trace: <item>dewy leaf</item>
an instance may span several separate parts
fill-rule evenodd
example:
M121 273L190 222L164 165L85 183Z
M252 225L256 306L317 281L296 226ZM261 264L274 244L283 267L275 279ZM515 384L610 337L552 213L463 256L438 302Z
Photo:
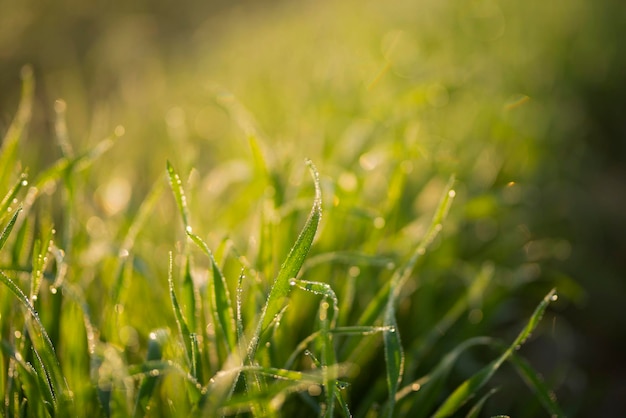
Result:
M28 177L26 173L22 173L19 178L7 193L4 197L0 203L0 219L4 218L4 214L8 212L11 205L14 201L17 195L22 188L28 185Z
M13 228L16 222L18 216L21 211L21 208L18 208L15 212L10 220L0 234L0 248L1 250L7 240L9 235Z
M0 282L4 283L20 302L28 311L32 320L37 326L31 329L31 335L34 345L41 357L43 367L45 367L53 392L57 395L55 408L65 408L72 400L70 392L62 373L61 368L52 343L36 311L27 297L16 284L0 271Z
M169 289L170 297L175 317L179 331L183 340L189 362L191 363L191 353L192 351L190 333L187 323L183 315L175 293L173 279L173 264L172 255L170 251L170 256L168 278Z
M307 163L314 181L315 191L315 196L312 208L304 227L283 263L270 291L269 295L263 308L255 334L250 343L248 350L248 355L250 359L254 358L261 334L266 330L275 317L283 308L286 302L287 297L291 289L290 281L295 278L304 262L314 239L321 218L322 208L322 202L319 175L315 167L311 161L307 159Z
M191 231L188 220L188 212L185 194L182 186L182 182L179 176L168 160L167 165L167 169L169 181L176 201L179 212L181 215L186 232L187 231Z
M237 334L234 311L233 310L226 280L218 266L207 244L198 236L188 231L187 234L190 239L208 256L211 263L213 275L212 286L210 291L211 303L214 310L214 316L217 318L226 338L227 345L230 352L235 352L237 348L236 336Z
M501 356L482 369L458 386L456 390L448 397L435 414L434 417L447 417L453 414L471 398L475 395L480 388L490 379L503 362L507 360L531 334L537 326L550 302L556 298L555 289L552 289L544 298L537 307L527 324L514 341L504 352Z

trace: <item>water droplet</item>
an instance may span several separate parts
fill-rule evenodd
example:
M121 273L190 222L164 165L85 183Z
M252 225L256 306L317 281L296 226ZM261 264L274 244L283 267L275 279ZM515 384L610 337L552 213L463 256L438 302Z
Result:
M120 249L118 256L121 258L125 258L129 256L129 251L127 249L123 248L124 249Z
M271 343L270 342L266 342L265 345L266 348L270 348L271 347Z
M28 185L28 181L26 180L22 180L21 183L22 186L26 186Z
M21 362L22 360L23 362L23 358L22 355L18 352L16 352L15 355L16 360Z
M448 196L452 198L455 197L456 193L455 190L451 190L448 192Z
M159 376L160 372L159 370L155 369L154 369L150 371L150 375L154 377Z
M185 229L187 233L192 233L193 231L192 232L192 227L188 225L187 225Z
M151 332L149 335L149 339L152 340L156 340L157 338L157 336L155 332Z
M53 295L57 294L58 290L56 287L52 286L51 285L49 289L50 291Z
M394 326L390 326L388 329L389 332L394 333L396 332L396 328Z
M348 388L350 386L349 383L345 382L336 382L336 387L340 390L344 390Z
M17 331L14 331L14 335L16 339L18 339L22 337L22 335L20 331L19 330L15 330Z
M37 295L33 295L31 298L32 303L33 302L37 301L38 298Z
M551 300L554 301L558 300L558 296L559 295L555 294L551 296Z
M290 287L291 286L295 286L296 285L296 281L295 279L291 279L289 282Z
M411 386L411 390L414 391L419 391L421 389L421 385L418 383L413 383Z

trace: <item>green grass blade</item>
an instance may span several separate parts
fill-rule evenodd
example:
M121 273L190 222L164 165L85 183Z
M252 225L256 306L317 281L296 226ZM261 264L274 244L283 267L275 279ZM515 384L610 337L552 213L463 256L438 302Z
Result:
M0 280L17 298L20 303L25 307L29 314L28 324L34 323L37 327L31 327L30 334L36 348L41 356L43 364L50 379L50 383L57 399L61 404L56 406L64 409L72 402L70 393L62 373L54 347L36 311L30 302L28 298L15 283L0 271Z
M119 303L124 283L124 266L130 260L129 255L133 248L137 237L139 233L145 225L150 215L154 210L159 199L164 189L164 185L162 181L158 181L153 186L147 196L141 204L128 229L118 252L118 258L117 265L115 269L115 282L112 293L112 307Z
M478 390L484 386L505 360L506 361L512 355L514 351L520 347L532 333L540 321L547 307L555 295L555 289L552 289L544 298L537 307L525 327L519 334L512 344L507 348L501 356L482 369L464 382L448 397L437 411L434 416L439 418L450 416L453 414L471 398L476 394Z
M134 414L135 417L145 416L147 412L147 407L159 377L157 376L150 376L142 379L138 392L135 405ZM167 342L168 336L167 330L161 329L150 333L147 353L146 358L146 362L161 360L163 351L163 345Z
M44 412L48 412L52 417L53 413L53 398L51 395L51 390L49 386L42 388L37 370L30 363L25 361L21 354L17 353L14 348L7 341L3 340L0 343L0 348L5 355L11 359L17 366L19 379L20 389L24 390L27 398L35 400L42 400L42 402L36 402L30 406L34 409L33 416L44 416ZM9 394L4 392L6 401ZM5 408L8 406L5 402ZM9 387L4 390L9 390Z
M0 249L2 249L8 238L17 220L18 215L19 215L22 210L21 208L18 208L14 213L10 220L9 221L0 234Z
M20 190L24 187L28 185L28 177L26 173L22 173L19 178L7 193L4 197L0 203L0 213L3 218L6 213L10 212L9 207L13 204L16 197Z
M479 418L480 414L480 410L481 411L484 404L490 397L498 391L498 389L497 388L493 388L479 399L472 407L471 409L466 416L466 418Z
M37 351L31 346L31 350L33 354L34 363L34 367L37 375L37 380L39 387L40 392L44 395L46 405L50 407L54 406L56 403L55 395L52 388L50 383L50 379L42 361Z
M317 231L321 217L322 209L322 199L320 185L319 175L315 167L311 161L307 160L307 164L311 172L314 181L315 189L315 196L312 208L308 218L301 232L282 265L278 274L272 286L268 297L262 311L257 328L248 348L248 355L250 359L254 358L261 335L273 321L275 316L284 308L287 297L291 289L290 281L295 277L302 266L311 246Z
M173 167L169 161L167 163L167 171L170 185L174 195L178 210L182 218L183 224L186 232L192 232L191 226L189 224L189 218L186 198L180 177Z
M407 397L412 397L412 403L409 415L416 418L427 416L434 404L439 401L439 395L444 389L446 380L458 358L467 350L478 345L494 345L495 341L488 337L476 337L465 341L458 345L451 351L444 356L433 370L427 375L420 378L401 389L396 396L396 400L400 401Z
M188 231L187 235L208 257L210 261L213 275L212 286L210 291L211 303L214 312L214 316L218 321L221 328L224 334L229 351L232 353L237 351L237 331L234 313L227 285L226 280L215 260L211 251L206 243L198 236Z
M168 281L170 298L179 332L183 341L189 364L191 364L191 355L192 351L190 333L189 328L185 319L178 301L174 287L173 274L173 257L170 251L169 260Z
M394 301L397 301L401 294L401 290L406 282L410 277L418 261L423 255L442 229L443 222L446 217L450 207L456 194L453 188L455 181L455 177L451 176L445 188L437 208L426 233L414 250L409 259L394 272L389 284L382 288L376 296L365 309L358 322L359 325L370 325L377 319L384 315L387 308L388 298L390 287L393 289L391 293Z
M323 296L319 309L318 321L320 326L320 331L318 335L318 344L321 354L320 367L322 371L323 381L323 385L325 389L326 407L324 412L324 416L333 417L334 413L335 400L338 396L336 382L329 377L327 372L328 366L336 363L336 357L330 330L333 326L338 316L338 302L335 294L330 285L325 283L304 281L292 279L291 284L296 286L306 291Z
M553 391L549 389L543 379L524 358L514 353L513 352L509 359L509 360L526 383L536 396L551 417L564 417L565 415L559 404Z
M389 396L389 400L386 411L386 417L392 417L395 408L396 396L400 384L402 380L402 376L404 367L404 354L398 329L395 314L395 310L393 303L389 303L385 314L384 325L390 328L383 333L384 349L384 355L386 367L387 385Z
M17 148L20 139L24 136L24 132L31 119L35 86L33 71L30 66L24 66L21 71L22 85L21 97L17 112L12 122L3 139L0 151L0 182L10 177L11 170L15 167L15 163Z

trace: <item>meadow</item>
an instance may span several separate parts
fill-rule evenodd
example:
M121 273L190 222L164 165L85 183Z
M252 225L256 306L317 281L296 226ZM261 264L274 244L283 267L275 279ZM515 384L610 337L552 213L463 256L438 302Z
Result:
M592 125L562 77L580 80L606 79L612 72L610 44L601 53L579 33L584 26L596 41L605 34L588 20L606 11L581 1L510 4L487 0L471 2L303 2L261 6L244 2L236 6L188 4L171 10L166 2L101 9L95 4L65 9L37 10L25 5L3 6L14 33L33 49L10 50L4 37L6 93L2 99L3 137L0 153L0 387L3 394L2 416L390 416L566 416L588 411L582 393L595 394L576 360L585 325L569 312L584 307L590 254L580 244L583 229L570 205L579 195L578 168L589 160L590 145L570 138ZM40 35L26 32L39 21Z

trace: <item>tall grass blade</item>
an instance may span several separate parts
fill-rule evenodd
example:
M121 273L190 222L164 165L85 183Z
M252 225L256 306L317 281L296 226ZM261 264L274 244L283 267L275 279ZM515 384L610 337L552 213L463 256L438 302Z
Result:
M372 301L368 305L361 316L358 321L358 325L370 325L385 314L389 300L389 294L391 294L395 304L400 297L402 288L410 277L418 261L423 255L442 229L443 222L446 217L450 207L456 194L453 188L455 181L455 177L451 176L443 192L442 196L426 233L414 250L408 260L395 271L389 283L381 289Z
M333 417L334 413L335 399L344 402L337 390L337 382L331 379L328 375L327 371L329 366L336 364L336 356L332 336L330 330L335 327L337 318L339 316L337 296L329 284L317 282L313 282L293 279L290 283L306 291L323 296L322 302L320 303L318 319L320 325L319 336L318 340L321 353L321 358L320 365L322 372L324 383L326 402L326 409L323 414L328 417Z
M510 346L506 349L502 355L461 384L444 402L436 412L434 416L438 418L450 416L453 414L480 390L489 380L501 365L505 361L524 343L534 330L540 321L547 307L555 296L555 289L552 289L544 298L537 307L527 324Z
M142 379L137 396L133 416L136 417L146 416L148 404L159 378L158 376L150 376ZM160 329L150 333L146 358L146 362L161 360L163 351L163 345L167 342L168 334L167 330Z
M491 338L487 337L476 337L465 341L458 345L451 351L444 356L433 370L427 375L420 378L404 387L397 393L396 398L398 402L411 395L412 402L410 411L407 415L418 418L427 416L435 404L439 399L439 395L444 389L446 380L459 357L467 350L478 345L494 345L495 341Z
M189 365L191 365L191 357L192 350L191 343L190 330L184 317L175 292L173 277L173 257L170 251L169 260L168 281L170 298L179 332L183 341Z
M28 177L26 173L22 173L19 178L7 193L4 197L0 203L0 219L4 218L4 215L10 212L11 203L13 204L17 195L22 188L28 185Z
M322 210L322 200L319 175L311 160L306 161L314 181L315 191L315 196L312 208L308 218L301 232L282 265L276 278L272 286L268 297L261 313L257 328L248 348L248 356L250 360L254 359L261 335L268 327L272 322L277 314L284 308L287 297L291 289L290 280L295 278L303 264L311 246L320 222Z
M64 378L52 343L36 311L30 302L28 298L15 283L0 271L0 281L9 289L28 312L27 323L29 326L29 331L35 347L42 358L42 363L50 380L50 383L57 400L56 408L65 409L72 401L68 386ZM35 327L30 326L34 322Z
M187 235L209 258L213 275L212 286L210 291L211 305L214 311L214 316L218 321L221 328L224 334L229 351L233 353L237 351L237 331L234 314L227 285L226 280L215 260L211 251L206 243L198 236L188 231Z
M18 215L19 215L22 210L21 208L18 208L14 213L9 221L0 234L0 249L2 249L8 238L17 220Z
M167 169L170 185L174 195L178 210L182 218L183 224L186 232L191 232L191 227L189 224L189 218L187 204L182 184L180 177L173 167L169 161L167 163Z
M22 85L21 97L16 114L11 124L4 137L0 151L0 182L10 177L11 170L15 167L15 162L18 143L23 136L26 128L30 121L32 114L32 109L35 86L32 66L24 66L21 71Z
M528 362L522 357L514 353L510 356L509 360L526 383L536 396L551 417L564 417L565 415L559 404L553 391L548 388L544 380Z

